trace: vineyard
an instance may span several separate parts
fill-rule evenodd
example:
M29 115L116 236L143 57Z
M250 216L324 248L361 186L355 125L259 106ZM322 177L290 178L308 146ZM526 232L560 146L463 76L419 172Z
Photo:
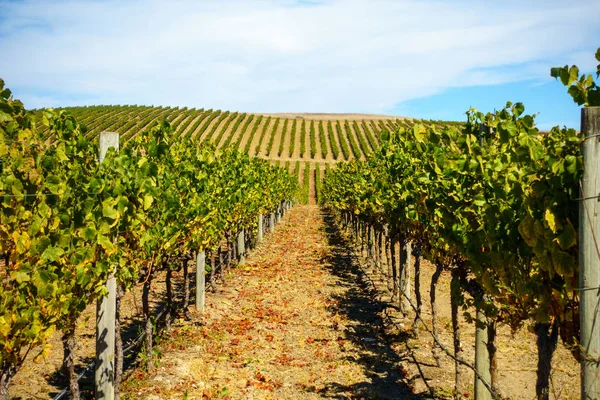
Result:
M0 297L0 398L198 399L235 398L351 398L600 399L600 336L598 332L600 272L600 179L600 89L593 77L567 65L550 70L577 104L582 105L580 130L560 126L541 132L523 104L511 102L489 114L470 108L463 123L352 114L257 114L216 110L139 106L96 106L27 111L0 79L0 254L2 258Z
M87 128L89 137L97 136L101 131L118 132L125 141L132 138L154 122L165 119L170 122L175 136L187 138L195 142L210 142L217 148L234 148L253 157L269 160L271 164L285 168L296 176L305 193L304 200L316 203L316 188L328 167L339 161L365 158L379 147L381 132L410 126L415 122L411 119L400 119L393 117L352 114L250 114L208 109L135 106L90 106L65 108L81 124ZM42 114L39 110L37 116L40 122Z

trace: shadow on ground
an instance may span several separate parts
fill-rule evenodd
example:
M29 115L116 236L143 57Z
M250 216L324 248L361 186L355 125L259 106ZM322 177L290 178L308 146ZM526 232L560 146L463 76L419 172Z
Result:
M330 247L330 251L322 261L332 274L340 279L346 290L340 295L333 297L336 303L329 308L331 312L344 315L351 323L344 331L344 338L356 344L361 350L357 353L348 356L348 361L361 364L370 380L349 386L333 384L321 390L321 396L329 398L338 398L369 399L430 399L431 397L413 393L410 378L403 367L403 362L408 362L408 358L400 355L391 347L393 343L409 339L400 335L391 336L385 332L384 323L381 314L386 307L393 307L389 303L379 300L376 292L363 273L350 242L345 239L331 215L323 213L327 236Z

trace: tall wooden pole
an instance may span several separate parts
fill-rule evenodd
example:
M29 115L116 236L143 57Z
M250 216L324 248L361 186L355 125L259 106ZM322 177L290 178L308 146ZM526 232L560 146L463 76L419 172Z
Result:
M481 307L476 308L476 327L475 350L475 370L484 378L487 383L491 383L490 356L487 348L488 336L488 330L485 315ZM492 397L490 392L475 373L474 396L475 400L491 400Z
M116 295L117 287L114 271L107 281L107 296L102 298L97 301L96 319L96 347L95 370L95 399L114 400L115 348ZM99 140L100 149L99 158L99 162L103 162L108 149L112 147L119 151L119 133L113 132L101 132Z
M581 371L581 400L600 399L600 332L600 276L600 257L599 250L600 242L600 168L600 107L588 107L581 110L581 133L584 140L582 147L584 170L581 199L579 206L579 234L580 242L579 251L580 269L579 273L580 301L580 333L582 354Z
M488 340L488 336L487 321L482 307L476 305L476 316L475 355L475 369L488 383L491 382L490 358L487 346ZM491 394L475 372L474 377L474 396L476 400L491 400ZM479 142L480 146L485 146L484 135L489 134L489 127L481 123L480 128L480 134ZM482 296L482 300L485 298Z

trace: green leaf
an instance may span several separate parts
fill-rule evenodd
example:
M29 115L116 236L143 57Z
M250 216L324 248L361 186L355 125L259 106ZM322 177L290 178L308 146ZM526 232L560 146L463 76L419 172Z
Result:
M529 247L533 247L536 245L537 239L534 228L534 220L530 217L526 215L520 223L518 228L519 232Z
M64 254L64 250L58 247L50 246L46 248L42 254L41 258L45 261L50 262L54 262L58 260Z
M571 85L579 79L579 71L578 67L574 65L569 70L569 77L568 84L566 85L570 86Z
M107 204L103 204L102 213L103 216L112 219L117 219L119 216L118 210L114 209L112 205L105 202Z
M97 232L95 228L93 227L86 227L83 232L83 238L89 241L93 241L95 239L96 239Z
M518 117L524 112L525 108L523 104L524 103L517 102L513 107L513 112L516 118L517 117Z
M143 198L143 202L144 210L148 210L150 208L154 201L154 197L149 194L145 194Z
M568 277L573 277L576 266L575 258L568 253L560 250L556 247L557 246L553 247L551 252L554 269L560 275Z
M544 215L544 220L546 221L547 225L552 232L556 234L561 227L562 229L562 226L558 220L557 219L555 213L551 209L547 208Z
M566 250L573 246L577 245L577 234L571 222L567 219L566 223L561 234L557 238L558 243L563 250Z
M104 248L105 252L109 255L114 254L116 250L116 248L112 243L106 236L102 235L98 235L98 238L97 243Z
M477 206L482 206L486 204L486 200L484 196L481 194L479 194L474 197L473 204Z

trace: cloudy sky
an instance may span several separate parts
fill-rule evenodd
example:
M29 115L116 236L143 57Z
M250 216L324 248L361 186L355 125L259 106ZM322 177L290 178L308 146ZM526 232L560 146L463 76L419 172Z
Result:
M599 0L543 1L318 0L182 0L148 1L40 0L0 1L0 78L30 108L100 104L136 104L181 106L261 112L359 112L410 116L423 118L464 120L464 112L471 106L487 112L500 107L508 100L524 102L528 113L539 113L538 124L545 128L555 124L578 125L579 109L569 98L564 87L549 76L549 67L576 63L582 70L595 71L594 52L600 45Z

